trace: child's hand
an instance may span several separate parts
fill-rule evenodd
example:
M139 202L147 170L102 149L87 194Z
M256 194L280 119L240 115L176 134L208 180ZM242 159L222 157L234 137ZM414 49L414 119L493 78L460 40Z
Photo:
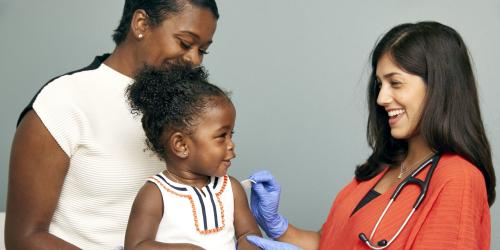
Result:
M264 250L300 250L302 249L298 247L291 244L280 242L262 238L257 236L251 235L246 237L247 241Z
M280 193L281 188L269 171L260 171L253 174L250 178L256 183L252 185L251 200L251 211L260 227L262 228L269 237L275 239L284 234L288 227L288 220L278 213Z

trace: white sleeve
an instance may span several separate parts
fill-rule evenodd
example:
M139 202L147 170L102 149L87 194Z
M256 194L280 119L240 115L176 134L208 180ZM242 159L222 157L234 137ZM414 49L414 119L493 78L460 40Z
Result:
M59 78L45 86L36 98L33 104L33 109L40 118L45 126L62 149L70 158L73 155L79 144L81 137L85 118L84 114L73 96L76 91L72 91L70 90L72 83Z

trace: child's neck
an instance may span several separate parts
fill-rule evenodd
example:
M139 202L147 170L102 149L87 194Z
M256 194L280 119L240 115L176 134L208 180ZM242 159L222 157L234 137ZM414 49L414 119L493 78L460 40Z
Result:
M165 175L170 179L178 183L182 184L196 187L200 189L206 186L210 180L210 177L208 176L201 175L195 174L189 171L180 170L173 168L167 168L164 172Z

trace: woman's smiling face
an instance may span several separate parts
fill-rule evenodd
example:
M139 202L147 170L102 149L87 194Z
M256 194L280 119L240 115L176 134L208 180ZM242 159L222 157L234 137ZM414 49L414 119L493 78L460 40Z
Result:
M140 53L141 61L147 65L158 66L165 64L171 61L180 60L191 63L194 66L200 65L207 50L210 45L217 26L217 19L209 9L197 7L189 4L186 4L180 13L173 14L167 17L157 27L147 26L148 28L144 35Z
M391 129L391 135L397 139L410 139L418 134L418 128L421 118L421 114L425 104L427 85L421 77L404 71L398 65L394 63L391 55L387 53L380 58L377 65L376 75L379 86L379 92L377 98L377 104L381 106L387 111L388 123Z

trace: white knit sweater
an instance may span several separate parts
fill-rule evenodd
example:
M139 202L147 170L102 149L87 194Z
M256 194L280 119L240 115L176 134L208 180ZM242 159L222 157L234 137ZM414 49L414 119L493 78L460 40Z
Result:
M145 137L139 118L132 115L125 96L125 89L133 80L102 64L97 69L84 71L60 77L43 88L33 104L33 108L59 145L70 158L70 166L62 188L62 192L49 229L51 233L84 249L110 249L123 244L126 227L131 206L137 192L146 178L164 169L165 165L150 151L145 151Z

